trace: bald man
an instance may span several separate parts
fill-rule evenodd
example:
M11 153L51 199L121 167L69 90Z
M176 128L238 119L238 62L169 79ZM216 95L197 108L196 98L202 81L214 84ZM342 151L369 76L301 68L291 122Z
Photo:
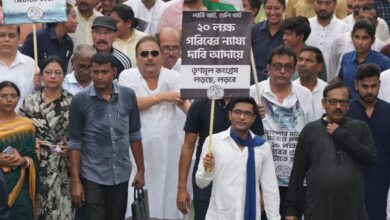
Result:
M161 54L162 54L163 67L180 72L181 61L180 56L181 58L180 36L181 37L180 31L170 26L167 26L161 29L161 30L156 36L160 45Z

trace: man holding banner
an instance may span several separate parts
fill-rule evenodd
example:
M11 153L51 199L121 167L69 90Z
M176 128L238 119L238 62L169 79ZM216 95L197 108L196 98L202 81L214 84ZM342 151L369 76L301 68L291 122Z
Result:
M262 191L268 220L279 220L279 194L270 145L261 137L253 134L249 129L255 121L257 106L253 98L237 98L232 100L231 108L229 112L229 119L232 125L228 130L212 135L214 140L214 147L210 150L204 145L202 149L202 154L203 162L199 164L196 176L196 184L201 188L208 186L213 180L213 188L211 192L210 204L207 211L206 220L235 220L242 219L249 220L260 219L260 185ZM210 137L207 137L205 145L207 145Z

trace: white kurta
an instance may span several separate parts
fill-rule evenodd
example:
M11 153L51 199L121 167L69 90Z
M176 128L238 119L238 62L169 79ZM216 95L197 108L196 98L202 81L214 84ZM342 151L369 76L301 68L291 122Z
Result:
M390 70L385 70L387 71L383 71L380 76L381 84L379 93L378 97L383 100L390 103Z
M324 81L318 78L317 79L317 84L311 93L312 93L312 103L313 107L314 119L320 119L325 112L322 106L323 91L324 89L328 84ZM302 86L300 79L300 77L293 82L295 83Z
M213 180L213 185L209 207L206 216L206 220L242 220L244 217L246 186L246 181L248 150L246 146L241 152L239 147L230 136L230 129L213 135L213 148L212 150L215 162L214 171L210 173L206 172L200 161L196 175L196 183L200 188L204 188ZM256 182L256 186L261 186L263 194L265 209L267 215L267 219L272 220L280 220L279 209L279 191L277 183L271 149L267 142L262 145L254 148L255 156ZM205 156L208 151L209 138L207 138L204 143L202 150L201 159ZM256 219L261 219L260 205L256 203ZM260 201L259 196L260 196L259 187L256 187L256 201Z
M335 38L337 38L340 34L345 33L351 31L351 28L346 23L339 19L334 16L329 24L325 27L321 26L318 21L317 16L315 16L309 19L311 30L311 32L306 42L307 45L318 47L322 51L324 58L326 67L329 66L330 48ZM328 71L327 73L327 79L332 79Z
M145 172L145 183L148 190L149 196L150 217L164 219L179 219L183 218L176 206L177 185L178 177L178 166L184 134L182 130L184 123L184 117L180 116L175 104L165 102L161 102L140 112L142 141L144 154ZM119 84L132 88L138 97L155 95L160 92L175 91L179 91L179 73L177 72L162 68L159 76L157 89L151 90L149 89L146 82L136 67L122 72L119 77ZM131 204L133 192L133 188L129 188L129 203Z
M166 2L165 2L161 0L156 0L154 6L149 9L145 7L141 0L129 0L123 3L126 4L130 6L133 10L134 14L135 17L143 20L149 23L145 31L145 33L152 35L156 34L157 30L157 27L160 20L162 14L166 7Z

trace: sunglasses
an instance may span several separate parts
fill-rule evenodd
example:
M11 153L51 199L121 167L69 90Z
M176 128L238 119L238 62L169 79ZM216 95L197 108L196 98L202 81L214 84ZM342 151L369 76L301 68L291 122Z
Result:
M154 51L142 51L138 54L142 57L145 58L149 56L150 53L153 58L154 56L154 58L159 56L160 54L160 52L156 50L152 50Z

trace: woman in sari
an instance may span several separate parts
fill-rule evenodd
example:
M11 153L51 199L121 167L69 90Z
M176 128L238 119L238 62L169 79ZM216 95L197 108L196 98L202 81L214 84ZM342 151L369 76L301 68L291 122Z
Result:
M11 208L11 220L30 220L34 219L33 210L33 202L35 198L37 179L37 164L38 162L35 151L35 131L32 122L27 118L19 116L15 111L20 95L20 91L15 84L9 81L0 82L0 166L5 175L8 189L8 204Z
M64 77L64 63L58 56L50 56L43 62L42 67L41 76L44 86L38 91L32 94L25 99L20 110L21 113L32 120L36 130L37 145L38 153L41 161L40 166L40 193L39 197L41 210L39 219L60 219L62 220L73 219L74 215L70 194L69 171L69 163L67 157L67 140L68 118L69 113L68 108L71 101L71 94L61 88Z

